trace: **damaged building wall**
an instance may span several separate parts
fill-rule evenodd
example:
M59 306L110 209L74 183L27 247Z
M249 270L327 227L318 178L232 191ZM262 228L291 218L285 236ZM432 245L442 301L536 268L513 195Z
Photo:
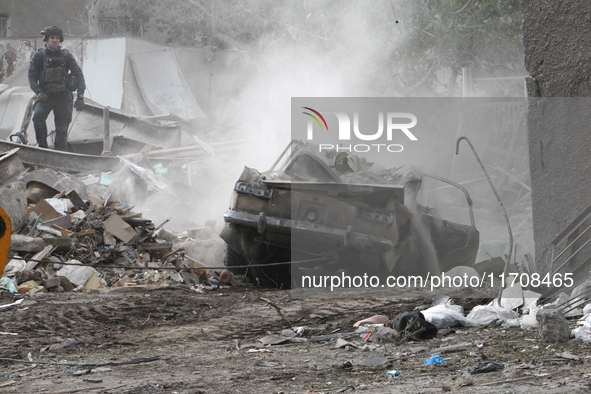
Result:
M86 6L88 2L84 0L60 0L57 8L55 0L0 0L0 14L9 17L9 37L33 37L39 34L42 29L50 25L57 25L61 27L66 35L82 35L88 33L87 16L87 11Z
M15 71L22 67L27 65L30 59L36 51L35 43L34 39L21 39L17 40L4 40L0 45L0 82L13 75Z
M551 242L591 201L591 186L588 175L591 164L591 141L589 137L588 100L580 97L590 97L591 90L589 65L591 61L591 26L588 19L591 14L591 2L575 0L522 0L525 59L525 66L531 76L527 81L529 97L552 97L552 100L530 100L530 110L528 116L528 132L533 209L534 236L536 247L536 263L547 270L551 257Z

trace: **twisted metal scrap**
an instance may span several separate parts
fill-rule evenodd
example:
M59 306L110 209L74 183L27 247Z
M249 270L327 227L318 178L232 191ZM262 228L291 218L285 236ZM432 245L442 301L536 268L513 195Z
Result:
M502 209L506 223L508 231L510 241L510 245L508 257L505 264L503 275L506 276L508 272L508 268L512 256L513 246L513 237L511 228L508 216L504 206L501 199L484 166L472 144L466 136L462 136L457 139L456 144L456 155L460 154L459 153L459 147L461 140L466 140L474 154L487 179L490 186ZM499 293L497 297L497 302L500 304L503 289L500 285Z

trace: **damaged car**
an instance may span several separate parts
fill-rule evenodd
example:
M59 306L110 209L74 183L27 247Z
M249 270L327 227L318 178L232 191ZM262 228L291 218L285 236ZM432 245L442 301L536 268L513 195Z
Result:
M260 285L281 288L299 288L298 275L313 273L319 275L340 272L350 275L435 275L457 266L472 266L475 261L479 243L479 233L475 227L470 196L464 188L447 179L423 174L410 166L389 170L381 169L364 159L346 152L326 151L320 152L315 144L292 141L277 160L270 170L262 172L246 167L235 184L229 209L224 216L225 226L220 235L227 245L226 265L236 273L243 273L252 281ZM418 203L417 197L425 176L453 186L464 192L470 224L460 224L437 217L433 209Z

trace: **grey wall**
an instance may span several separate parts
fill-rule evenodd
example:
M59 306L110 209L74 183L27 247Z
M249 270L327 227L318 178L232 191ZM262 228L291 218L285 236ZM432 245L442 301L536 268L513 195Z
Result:
M87 12L86 8L87 0L0 0L0 14L8 14L10 18L11 37L33 37L38 36L40 31L44 28L51 25L56 25L60 27L66 35L80 36L88 33L87 20Z
M530 101L530 110L528 114L528 136L532 192L534 236L536 247L536 264L547 269L550 258L550 242L567 224L591 202L591 120L588 114L591 110L591 86L590 82L591 62L591 0L522 0L525 64L527 70L531 76L528 81L528 97L547 97L551 99Z

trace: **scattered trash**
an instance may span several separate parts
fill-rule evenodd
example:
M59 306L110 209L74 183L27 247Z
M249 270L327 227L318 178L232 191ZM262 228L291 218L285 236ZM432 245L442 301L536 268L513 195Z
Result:
M426 365L438 364L442 364L445 362L443 358L439 355L433 355L433 356L425 360L423 364Z
M388 378L391 378L400 376L402 373L402 371L400 370L390 370L392 371L387 371L386 374Z
M389 318L383 315L374 315L372 317L358 321L352 326L355 328L361 326L367 325L382 324L386 324L389 320Z
M467 370L471 374L485 373L498 371L503 369L504 365L494 362L482 362L473 367Z
M338 338L333 348L337 349L342 348L348 348L346 347L353 348L357 348L357 345L356 345L341 338Z
M83 379L84 382L91 383L100 383L104 381L101 379L92 379L87 378Z
M588 304L582 309L585 314L577 323L578 327L572 330L572 335L576 338L584 341L585 342L591 342L591 304Z
M539 323L537 320L537 314L539 310L540 309L536 306L529 308L529 313L523 315L520 320L521 320L520 327L523 329L530 329L537 328L539 327Z
M508 309L501 307L498 303L497 298L490 303L491 304L485 305L481 305L474 307L470 313L465 317L469 320L476 322L475 326L476 325L486 325L498 320L507 321L505 320L515 319L519 317L517 313Z
M560 353L556 353L556 356L561 358L578 361L579 359L580 361L580 357L572 354L569 352L564 352Z
M252 353L270 353L270 350L265 348L261 348L263 349L251 349L247 350L247 352Z
M0 306L0 309L6 309L15 306L20 305L24 300L24 298L22 298L12 303L3 305Z
M289 342L291 338L278 335L270 334L264 337L258 339L258 341L263 345L277 345Z
M424 315L419 311L416 310L411 312L404 312L398 315L394 318L393 325L394 329L395 329L402 334L404 338L415 339L430 339L435 337L438 331L436 326L426 321Z
M218 279L218 282L222 285L227 286L232 284L232 274L230 271L226 270L222 271Z
M387 327L381 326L373 328L369 331L369 336L364 336L365 341L368 339L374 342L383 343L394 343L400 341L402 337L400 332L394 329Z
M16 273L24 271L26 267L26 261L19 259L11 259L7 264L3 275L8 277L12 277L16 275Z
M69 265L65 265L55 274L58 276L62 276L67 278L74 284L78 286L84 286L91 276L96 273L96 270L91 267L83 266ZM70 264L83 264L79 261L75 260L71 260L67 262Z
M446 303L444 304L436 305L422 311L422 313L426 321L434 325L438 329L444 329L453 327L477 325L465 318L463 314L464 312L462 307L458 305L453 305Z
M378 366L383 365L394 360L394 358L392 357L378 356L372 356L370 357L365 359L358 363L357 365L364 366Z
M6 290L12 293L16 293L18 292L16 284L13 280L7 277L2 277L0 280L0 290Z

